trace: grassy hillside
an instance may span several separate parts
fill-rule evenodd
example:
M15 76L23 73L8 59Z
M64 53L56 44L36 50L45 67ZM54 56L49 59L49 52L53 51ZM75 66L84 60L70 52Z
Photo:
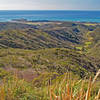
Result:
M39 25L35 25L24 23L25 24L17 23L0 23L1 24L0 27L0 47L3 48L14 48L29 49L33 49L50 48L71 48L74 46L72 45L82 44L85 38L84 39L84 34L88 32L90 30L94 30L95 28L95 26L86 26L79 23L74 24L76 23L60 22L55 22L51 23L45 24L44 23Z
M100 54L99 50L100 46L100 40L99 42L100 36L100 28L99 24L84 23L62 22L24 22L19 23L18 22L14 23L0 23L0 100L99 100L100 98L100 77L99 79L100 71Z
M99 56L100 58L100 51L99 53L100 49L100 27L97 27L94 31L89 34L90 37L92 38L91 41L92 44L91 44L89 52L91 56L92 56L98 59L99 60L100 60Z
M32 70L39 74L39 73L44 72L55 72L59 74L62 74L69 71L73 72L75 74L80 75L78 76L82 77L90 75L95 74L95 73L99 68L95 60L88 56L84 54L81 54L74 50L68 49L60 49L54 48L56 49L45 49L33 51L31 50L14 49L1 49L0 52L0 67L6 70L8 70L15 68L22 70L26 69L26 70L30 68L31 69L32 67ZM14 70L10 70L12 71Z

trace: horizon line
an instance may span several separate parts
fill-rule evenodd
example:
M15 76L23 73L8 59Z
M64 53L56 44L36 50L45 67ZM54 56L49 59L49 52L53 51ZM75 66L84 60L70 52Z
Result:
M56 10L54 9L55 10L51 9L52 10L46 9L41 9L43 10L39 9L35 10L36 9L30 9L26 10L28 9L22 9L24 10L20 9L16 10L18 9L11 9L7 10L5 9L1 9L0 11L100 11L100 9L96 10L95 9L87 10L89 9L83 10L85 9L79 9L81 10L77 9L73 10L72 8L72 10L66 9L58 9Z

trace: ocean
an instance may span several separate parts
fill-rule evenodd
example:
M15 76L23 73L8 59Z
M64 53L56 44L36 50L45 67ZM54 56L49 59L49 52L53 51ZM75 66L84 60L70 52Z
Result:
M9 10L1 10L0 13L0 22L6 22L10 21L14 19L26 19L30 21L38 21L36 20L40 21L44 20L55 21L70 21L85 22L98 22L99 24L100 20L100 11L77 11L63 10L64 11L58 10L48 10L50 11L46 10L14 10L16 11L12 10L7 11Z

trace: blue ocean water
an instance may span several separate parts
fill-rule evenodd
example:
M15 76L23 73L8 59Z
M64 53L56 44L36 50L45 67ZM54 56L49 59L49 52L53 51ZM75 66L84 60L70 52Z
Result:
M30 21L42 20L57 21L72 21L87 22L100 22L100 11L66 11L68 10L60 11L55 11L49 10L51 11L42 10L38 11L40 10L36 10L32 11L32 10L27 11L29 10L25 11L26 10L22 11L17 11L19 10L13 11L15 10L3 11L4 10L0 11L0 22L12 21L10 20L15 19L22 19L22 18L26 19Z

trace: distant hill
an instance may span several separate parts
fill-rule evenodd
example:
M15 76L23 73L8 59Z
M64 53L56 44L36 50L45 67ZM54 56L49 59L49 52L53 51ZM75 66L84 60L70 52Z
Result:
M84 40L84 34L88 32L89 30L93 30L96 28L94 27L86 26L82 24L77 23L65 22L58 22L44 23L40 22L39 24L30 23L26 22L28 23L0 23L0 48L14 48L29 49L33 49L50 48L56 48L56 47L60 48L64 47L65 48L73 48L74 45L81 44Z

